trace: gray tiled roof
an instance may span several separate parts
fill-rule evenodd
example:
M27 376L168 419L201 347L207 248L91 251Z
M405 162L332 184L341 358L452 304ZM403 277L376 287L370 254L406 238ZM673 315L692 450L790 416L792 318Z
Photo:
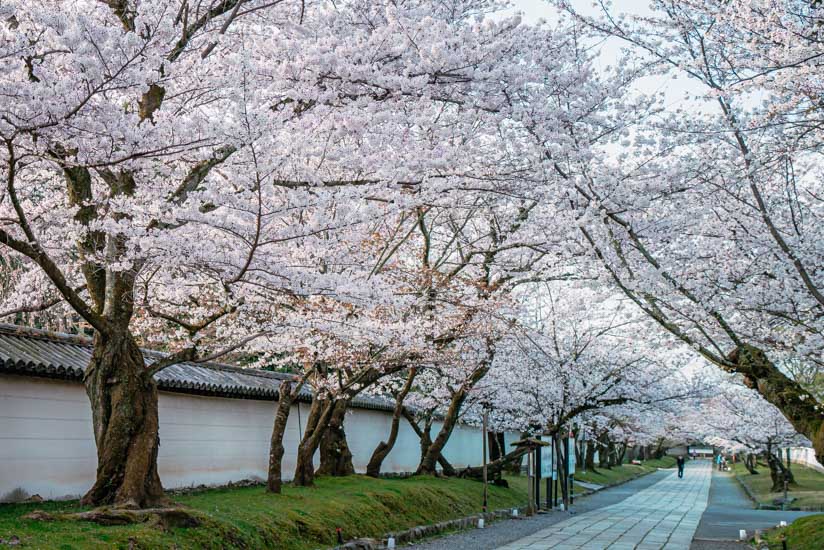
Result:
M92 343L90 339L79 336L52 332L14 325L0 324L0 372L81 381L92 352ZM174 364L155 375L159 389L168 391L230 397L275 400L281 380L286 379L288 375L252 369L246 369L215 363L184 363ZM392 410L394 404L387 400L368 396L358 396L351 405L358 408ZM164 355L160 352L144 350L144 357L150 364ZM305 387L298 399L302 401L310 402L313 394Z

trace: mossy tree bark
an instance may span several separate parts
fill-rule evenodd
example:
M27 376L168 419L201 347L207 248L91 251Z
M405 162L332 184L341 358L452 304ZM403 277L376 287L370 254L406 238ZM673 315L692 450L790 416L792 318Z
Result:
M398 436L400 421L404 406L403 403L411 388L417 373L417 368L411 368L407 376L406 381L400 391L396 394L389 436L386 441L381 441L375 449L367 465L366 475L373 477L379 477L382 464L385 459L393 448Z
M121 507L142 508L158 505L164 500L163 490L157 470L157 457L159 444L157 390L151 371L145 367L142 353L127 329L95 335L93 354L85 375L85 386L92 408L98 463L95 483L81 501L84 505L114 504Z
M302 380L293 390L292 382L287 380L280 383L278 394L278 401L270 444L269 463L267 481L267 491L273 493L282 493L282 461L285 451L283 439L292 406L303 384Z
M355 473L352 454L349 448L344 427L345 416L348 406L348 399L339 398L330 403L331 411L328 422L325 426L321 425L318 429L322 430L319 447L320 451L320 463L317 473L321 475L340 476L351 475Z
M440 455L449 439L457 423L462 406L466 399L470 390L487 374L493 353L489 353L487 361L473 371L471 375L452 395L449 407L445 413L442 425L436 437L426 450L417 470L416 474L429 474L434 475L436 471L436 464Z
M806 436L812 443L818 461L824 464L824 409L813 396L799 384L782 373L761 349L746 344L738 347L730 354L729 359L736 367L727 370L743 374L745 385L757 391L769 402L778 408L798 432Z
M334 406L334 401L323 396L316 395L312 402L305 430L298 448L296 467L293 483L298 486L312 486L314 482L315 472L313 461L314 454L317 450L326 425L332 413Z

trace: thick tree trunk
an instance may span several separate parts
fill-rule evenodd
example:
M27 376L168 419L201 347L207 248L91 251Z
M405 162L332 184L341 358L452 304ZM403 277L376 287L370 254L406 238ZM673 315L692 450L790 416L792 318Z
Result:
M772 446L768 444L766 455L767 463L770 471L770 475L772 483L771 492L779 492L783 491L783 477L777 463L778 462L772 451Z
M526 447L519 447L507 454L487 464L487 475L489 479L496 479L500 478L503 471L508 465L515 461L520 461L532 448ZM468 478L483 481L483 466L477 466L475 467L468 467L458 471L457 476L463 478Z
M438 457L441 453L453 431L458 419L460 409L466 397L466 390L462 386L453 396L451 400L450 405L445 415L441 429L436 437L427 448L415 474L427 474L434 475L436 472L436 464Z
M597 447L597 444L595 440L591 440L587 442L584 460L584 470L595 472L595 467L594 458Z
M333 409L333 403L328 399L319 398L316 396L312 403L303 436L298 449L296 466L293 484L297 486L313 486L315 474L313 462L313 457L320 443L320 439L324 431L323 428L326 424Z
M758 475L758 470L757 472L756 467L755 456L751 453L747 453L744 464L746 468L751 475Z
M417 370L413 368L409 372L406 381L404 385L395 397L396 402L394 407L389 437L386 441L381 441L374 451L367 465L366 475L373 477L379 477L383 461L391 451L397 439L400 424L400 420L403 410L403 403L405 398L410 391L416 375Z
M420 428L415 420L406 408L404 408L402 414L416 433L420 439L421 457L422 461L431 444L431 420L426 421L424 429ZM456 472L453 466L446 459L441 453L438 457L438 464L441 466L443 474L447 476L454 476Z
M619 450L617 454L616 461L617 465L621 466L624 462L625 457L628 445L629 444L625 441L620 444Z
M351 475L355 473L353 462L353 456L349 448L344 427L344 422L348 404L348 398L335 399L332 405L332 412L326 426L318 426L323 432L320 439L320 463L317 473L321 475L338 476L336 477Z
M665 452L664 445L665 441L664 438L659 438L656 447L654 454L654 459L659 459L663 458Z
M798 383L788 378L772 363L763 351L751 345L742 345L730 354L729 359L736 364L734 371L744 375L744 381L747 386L756 390L768 401L779 409L798 432L806 436L811 441L818 461L824 464L824 409L818 401Z
M584 448L588 442L584 442L583 439L577 438L575 444L577 449L576 454L576 468L580 469L584 469L585 453Z
M293 400L292 389L292 384L288 381L282 381L279 388L278 401L270 444L269 464L267 482L267 491L273 493L281 493L282 485L282 459L285 451L283 443L283 438L285 431Z
M138 508L152 507L165 502L163 490L157 470L157 456L159 447L157 388L150 372L146 367L142 353L127 328L104 335L95 334L92 358L84 376L86 391L91 403L98 462L95 483L82 499L84 505L115 505L119 507Z

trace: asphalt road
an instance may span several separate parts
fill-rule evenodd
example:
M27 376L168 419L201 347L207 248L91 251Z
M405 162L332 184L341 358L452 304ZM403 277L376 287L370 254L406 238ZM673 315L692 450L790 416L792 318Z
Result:
M757 529L766 529L776 526L782 520L790 523L797 518L812 514L812 512L803 512L760 510L755 509L739 484L730 473L715 470L713 474L708 505L703 515L695 534L695 540L709 542L738 539L740 529L745 529L751 534ZM712 546L697 546L693 543L692 549L712 548Z

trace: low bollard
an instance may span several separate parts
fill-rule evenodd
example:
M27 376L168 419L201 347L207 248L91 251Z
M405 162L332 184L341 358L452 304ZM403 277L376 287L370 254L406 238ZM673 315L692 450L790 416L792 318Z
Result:
M779 522L779 527L785 527L787 526L787 522L783 520Z
M747 538L747 531L743 529L742 529L740 530L739 531L739 540L746 540Z
M512 517L518 517L518 515L519 513L517 508L513 508L511 512Z
M393 536L389 536L387 540L387 548L390 549L395 549L396 547L396 542L394 537Z
M479 529L483 529L485 525L485 521L484 518L480 518L478 519L478 523L477 525Z

